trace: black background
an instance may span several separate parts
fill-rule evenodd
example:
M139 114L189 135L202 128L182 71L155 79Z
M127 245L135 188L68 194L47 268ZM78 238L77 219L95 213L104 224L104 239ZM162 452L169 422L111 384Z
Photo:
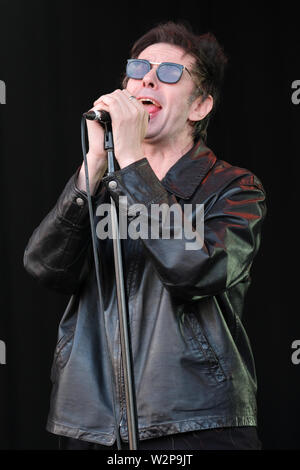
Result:
M1 292L0 339L6 343L7 363L0 366L0 449L55 449L58 439L44 430L48 411L50 388L49 376L59 320L69 298L47 290L30 278L23 268L23 252L32 231L52 207L67 181L81 163L80 120L82 112L90 108L92 102L102 94L118 88L133 41L158 22L168 20L188 20L197 33L214 32L230 58L219 111L209 126L208 143L219 158L254 171L262 181L268 194L268 215L264 225L261 248L252 270L252 285L247 298L244 320L254 351L258 377L259 433L265 449L299 449L299 404L300 366L291 362L292 342L300 338L298 295L298 192L299 120L300 106L292 103L292 82L300 78L299 17L293 3L241 2L171 2L119 3L94 1L74 2L67 0L40 1L0 0L0 79L6 82L7 102L0 107L1 200Z

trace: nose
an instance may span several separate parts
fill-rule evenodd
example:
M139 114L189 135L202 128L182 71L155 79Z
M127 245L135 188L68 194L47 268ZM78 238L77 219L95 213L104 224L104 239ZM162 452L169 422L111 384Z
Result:
M158 79L156 73L156 69L152 66L151 70L144 76L143 81L143 87L157 88L158 84Z

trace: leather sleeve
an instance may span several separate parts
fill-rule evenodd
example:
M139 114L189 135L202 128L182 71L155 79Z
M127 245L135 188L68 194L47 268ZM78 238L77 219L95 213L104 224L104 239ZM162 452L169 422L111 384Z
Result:
M88 208L87 194L75 187L79 170L71 177L54 207L34 231L26 247L24 255L24 266L28 273L44 285L52 289L68 294L73 294L79 286L90 269L91 247L90 222ZM92 196L92 204L96 203L100 191L99 187L96 196Z
M147 254L151 259L157 273L164 285L174 296L183 298L187 300L193 300L201 296L214 295L247 278L254 257L259 247L260 239L261 225L266 213L265 192L259 180L251 173L246 170L238 172L233 171L231 177L217 190L204 206L204 227L202 241L201 236L195 228L193 219L186 221L182 206L177 204L176 197L167 191L155 175L146 159L142 159L102 179L117 204L119 196L127 196L128 209L127 213L129 221L135 219L130 214L130 206L134 204L143 204L148 208L147 217L149 226L158 222L151 217L151 204L176 204L182 216L174 218L171 233L182 233L182 237L165 239L161 238L142 238L143 243ZM184 221L191 224L191 228L199 240L200 249L187 249L187 245L191 240L186 238L183 226ZM197 201L197 195L193 199L193 204L203 202L200 197ZM117 184L109 185L110 180L114 180Z

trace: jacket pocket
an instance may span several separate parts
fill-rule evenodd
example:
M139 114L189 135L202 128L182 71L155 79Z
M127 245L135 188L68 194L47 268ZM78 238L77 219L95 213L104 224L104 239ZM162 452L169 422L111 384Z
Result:
M221 382L227 379L224 369L221 364L219 359L214 349L208 340L202 327L197 317L194 313L185 313L185 320L186 330L187 334L186 339L188 343L192 349L199 353L199 358L208 365L210 373L211 373L217 382Z
M57 377L58 372L65 367L67 363L71 353L73 343L74 331L70 333L66 334L60 338L56 346L50 376L52 382L54 383Z

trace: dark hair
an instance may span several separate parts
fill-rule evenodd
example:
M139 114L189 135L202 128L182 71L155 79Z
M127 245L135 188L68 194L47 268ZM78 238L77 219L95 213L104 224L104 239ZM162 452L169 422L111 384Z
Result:
M144 49L153 44L158 43L167 43L181 47L185 52L195 58L195 63L191 71L199 84L199 88L195 90L191 98L193 99L202 94L204 99L210 94L214 100L214 105L213 109L203 120L193 123L194 127L193 136L195 140L201 136L205 141L207 137L207 129L210 118L220 97L220 90L224 74L224 71L227 60L222 48L212 33L208 33L200 35L196 35L188 23L184 22L177 23L170 21L168 22L159 24L150 30L135 42L131 50L131 57L136 58ZM124 82L126 85L126 78Z

